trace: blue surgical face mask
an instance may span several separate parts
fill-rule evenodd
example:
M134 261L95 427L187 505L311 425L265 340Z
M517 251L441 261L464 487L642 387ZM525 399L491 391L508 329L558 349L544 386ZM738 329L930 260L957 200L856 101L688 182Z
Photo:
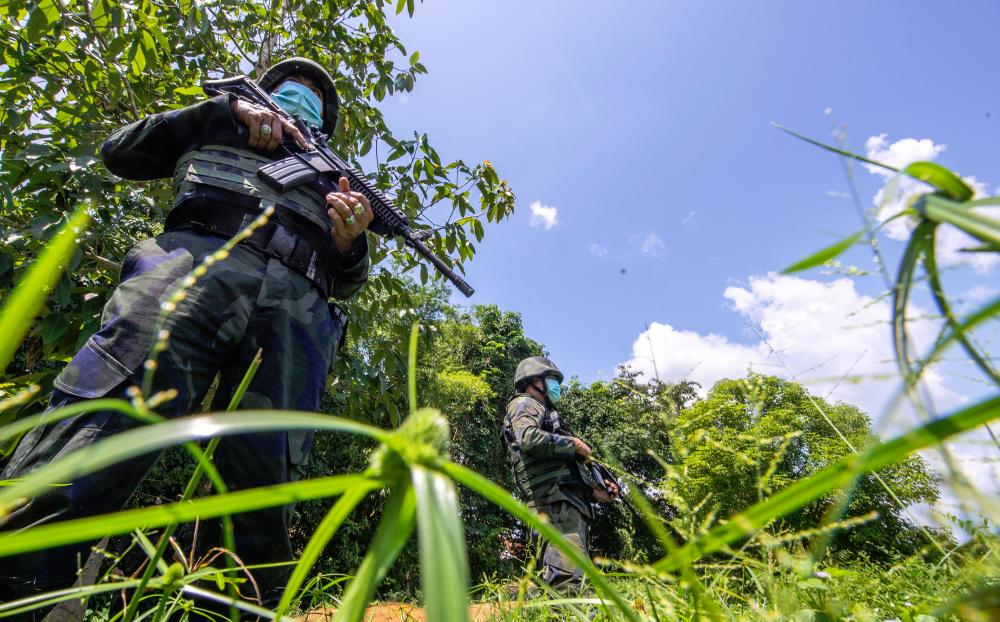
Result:
M291 115L297 116L310 125L322 127L322 101L310 88L303 84L291 80L287 80L282 83L270 94L272 99L285 111Z
M554 378L545 378L546 392L549 399L553 404L559 401L561 394L561 386L559 381Z

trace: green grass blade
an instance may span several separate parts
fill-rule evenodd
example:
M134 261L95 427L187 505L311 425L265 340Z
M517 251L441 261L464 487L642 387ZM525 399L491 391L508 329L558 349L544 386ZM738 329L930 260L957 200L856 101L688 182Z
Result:
M986 321L1000 315L1000 295L974 311L958 322L959 331L967 332ZM934 347L930 353L925 357L923 365L929 364L934 359L957 339L958 333L954 330L950 330Z
M992 247L1000 246L1000 221L974 210L968 209L967 204L955 202L934 194L923 195L915 207L927 218L937 223L947 223L960 229L969 235L976 238Z
M283 616L292 605L295 597L299 590L305 582L313 566L327 545L344 521L369 492L379 487L380 482L374 481L367 481L345 492L324 518L314 532L294 569L276 610L276 616Z
M240 405L247 390L262 362L262 349L258 349L245 374L239 385L233 395L226 409L226 412L231 412L236 410Z
M290 411L249 410L233 413L185 417L123 432L80 449L35 471L19 482L0 490L0 518L19 505L19 499L27 499L41 493L50 485L69 482L79 477L98 471L125 460L181 443L219 436L293 429L319 429L361 434L382 441L387 439L387 433L379 428L332 416Z
M931 185L945 193L951 198L957 201L963 202L971 199L974 193L970 187L958 176L948 169L936 163L928 161L918 161L908 165L903 169L902 173Z
M808 269L822 264L840 255L853 246L861 239L865 232L861 230L833 244L820 250L806 258L786 268L781 272L784 274L790 274Z
M149 529L180 523L296 503L301 501L335 496L361 485L382 485L379 481L362 474L351 474L326 477L251 489L201 498L181 503L164 504L92 517L63 521L31 528L0 533L0 558L12 555L98 539L106 535L120 535L140 528Z
M48 425L85 413L103 410L111 410L145 423L153 424L164 421L164 418L152 412L138 409L124 400L108 398L88 400L57 409L22 418L0 429L0 440L17 437L37 426ZM201 448L196 443L183 443L184 447L203 471L207 474L218 492L225 492L226 488L217 470L206 458ZM4 509L3 502L0 500L0 519L8 510ZM30 497L31 493L23 493L24 498ZM7 484L0 482L0 487Z
M749 536L775 519L795 511L828 492L850 486L858 474L876 470L898 461L910 454L982 425L1000 417L1000 395L983 401L910 431L890 441L874 445L860 454L853 454L803 480L797 482L712 529L707 533L683 546L677 552L662 559L653 565L660 571L671 571L693 562L705 555L717 551L741 538Z
M0 441L20 436L38 426L49 425L84 413L105 410L111 410L146 423L154 423L161 420L161 418L144 413L136 409L125 400L110 398L101 398L76 403L61 408L43 412L20 418L13 422L0 428Z
M600 593L609 600L632 622L640 622L640 618L621 594L614 590L603 574L594 565L591 560L564 538L559 532L530 509L512 497L507 491L475 472L453 463L443 461L435 466L456 481L495 504L512 516L536 531L577 565Z
M406 483L393 490L383 510L381 519L372 542L353 579L348 585L334 617L334 622L361 622L366 606L371 599L377 587L413 533L416 520L416 502L413 487Z
M851 159L873 165L894 172L900 172L900 169L885 164L865 157L821 142L798 133L777 123L770 124L777 129L786 133L803 141L826 150Z
M124 618L124 622L131 622L137 612L139 603L143 597L148 582L152 576L156 564L162 558L170 539L176 531L177 525L171 525L165 529L153 554L142 576L141 582L132 595ZM204 460L199 460L182 494L180 501L189 500L201 482L206 469L210 467L213 454L222 438L216 437L211 439L204 452ZM262 350L259 349L225 410L232 413L238 407L262 361ZM230 551L235 551L235 538L231 516L227 514L222 516L223 536L223 547ZM219 493L229 492L220 478L216 488ZM227 554L224 558L227 567L234 568L234 561ZM237 594L234 586L230 583L229 588L230 596L235 597Z
M419 323L414 322L411 328L411 333L409 343L408 370L408 392L410 411L411 413L415 412L418 407L417 398L417 376L416 372L417 366L417 349L419 333ZM397 421L393 427L399 427Z
M893 341L897 363L899 367L907 386L912 386L916 380L909 354L909 339L906 327L906 312L916 270L921 255L926 247L928 236L935 224L923 219L913 232L902 257L896 283L893 289L893 307L891 320L893 333Z
M85 208L79 207L49 243L45 247L4 303L0 313L0 325L3 329L0 333L0 373L7 367L45 300L65 269L77 244L77 239L90 223L90 218Z
M453 483L440 472L432 471L420 466L411 466L411 479L416 498L421 574L421 582L428 619L445 622L464 622L468 615L468 570L464 531L459 511L458 497Z
M0 603L0 619L36 609L46 607L73 600L77 600L104 593L132 589L139 583L139 579L134 579L84 586L76 586L69 588L42 593L16 600ZM158 580L154 580L154 584L159 588L162 583Z
M995 385L1000 386L1000 376L990 363L988 359L970 340L956 318L944 293L936 263L936 255L934 249L934 233L932 230L927 251L924 256L924 264L933 298L955 338L966 353L987 377L991 379Z
M966 207L970 208L986 206L995 206L1000 205L1000 195L994 195L996 196L986 197L979 199L967 201L962 204Z

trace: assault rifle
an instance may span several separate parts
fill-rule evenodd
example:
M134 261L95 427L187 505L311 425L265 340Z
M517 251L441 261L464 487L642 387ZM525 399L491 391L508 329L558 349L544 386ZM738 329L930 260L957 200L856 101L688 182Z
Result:
M591 458L586 460L577 454L576 458L582 468L588 469L590 477L594 480L594 485L610 495L609 485L605 484L605 480L611 482L618 489L618 494L611 497L613 501L619 498L627 508L641 521L641 515L628 499L619 480L607 466ZM549 424L556 434L574 437L576 436L568 425L559 415L557 411L553 410L548 413Z
M423 241L426 237L412 229L406 215L395 206L391 200L370 184L368 180L332 151L327 144L328 136L315 128L311 128L300 118L290 115L278 106L257 83L242 75L231 78L205 81L203 88L208 95L232 94L244 101L263 107L292 122L312 144L312 149L303 150L291 139L283 139L280 147L288 156L258 168L257 176L276 191L282 193L306 184L322 196L338 190L339 177L347 177L352 191L362 193L368 200L375 215L369 230L384 237L400 236L408 246L427 259L468 298L474 293L474 289L439 258L433 254Z

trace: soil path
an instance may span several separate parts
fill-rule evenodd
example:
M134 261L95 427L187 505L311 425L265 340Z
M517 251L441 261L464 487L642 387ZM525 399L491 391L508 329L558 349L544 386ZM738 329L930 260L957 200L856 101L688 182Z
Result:
M371 606L367 608L363 618L364 622L427 622L425 611L415 605L398 602L389 602ZM335 612L334 608L317 608L295 618L296 622L330 622ZM495 610L495 606L487 604L474 604L469 607L469 622L489 622Z

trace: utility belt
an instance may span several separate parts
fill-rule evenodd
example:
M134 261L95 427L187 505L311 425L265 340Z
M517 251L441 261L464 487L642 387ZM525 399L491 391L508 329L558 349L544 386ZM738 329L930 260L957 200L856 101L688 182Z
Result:
M321 245L333 243L322 239L323 233L308 234L308 227L286 226L285 222L292 223L301 218L292 211L279 206L266 224L254 230L253 234L240 242L278 260L284 265L305 277L318 289L324 299L328 299L332 283L330 265L332 257ZM172 208L166 219L165 231L190 229L229 239L245 229L260 215L259 200L248 201L245 206L231 200L231 195L227 201L210 200L206 197L192 198Z

